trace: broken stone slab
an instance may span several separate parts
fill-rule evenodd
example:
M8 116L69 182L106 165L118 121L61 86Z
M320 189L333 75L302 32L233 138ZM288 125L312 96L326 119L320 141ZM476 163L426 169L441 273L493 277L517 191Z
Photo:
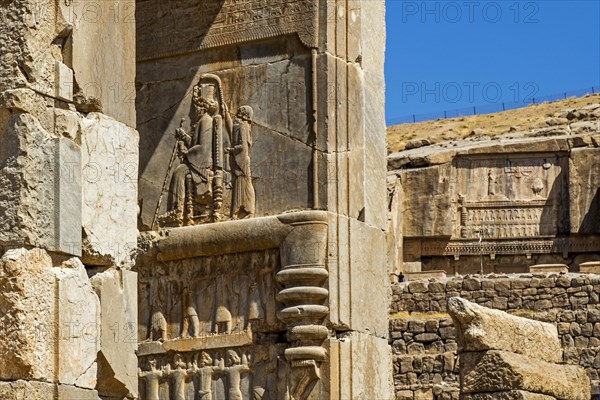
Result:
M600 261L594 261L590 262L586 262L579 264L580 272L581 273L585 273L600 274Z
M484 393L470 394L461 394L459 398L461 400L556 400L556 398L554 397L541 394L518 390L509 390L511 391L495 392Z
M459 297L453 297L448 300L448 308L457 330L459 351L466 352L493 350L502 350L520 354L550 362L558 363L562 361L562 348L559 340L556 326L551 324L514 316L498 310L489 309L473 303Z
M514 390L523 390L555 397L560 400L589 400L591 396L591 386L590 381L584 369L578 366L554 364L530 357L505 351L490 350L482 352L463 352L460 356L460 377L461 393L496 392Z
M568 273L569 269L568 265L562 264L537 264L529 267L529 272L532 273Z
M113 398L124 398L130 395L136 397L138 392L137 359L136 355L137 345L137 273L127 270L111 269L94 275L90 280L100 300L101 315L100 324L100 348L98 360L98 384L96 388L102 396Z

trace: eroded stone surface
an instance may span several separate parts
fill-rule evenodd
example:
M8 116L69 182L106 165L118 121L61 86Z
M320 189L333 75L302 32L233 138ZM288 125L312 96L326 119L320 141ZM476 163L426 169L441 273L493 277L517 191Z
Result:
M3 145L0 151L0 180L3 199L0 203L0 212L3 216L0 222L0 242L6 245L18 246L22 245L37 246L70 254L79 255L81 251L81 210L80 151L78 146L67 139L57 137L46 131L35 117L28 113L9 113L4 110L2 120L0 135Z
M1 319L0 352L4 361L0 364L0 380L26 380L53 381L56 371L55 367L56 319L57 305L55 301L55 277L52 271L52 261L46 251L17 249L6 251L0 262L0 296L2 307Z
M460 400L554 400L557 398L550 396L518 390L509 390L511 391L499 392L488 393L470 394L463 394L460 396Z
M19 380L12 382L0 382L0 397L4 400L44 400L48 399L65 400L99 400L97 391L88 389L84 389L68 385L56 384L34 381Z
M83 205L83 259L86 264L97 265L116 265L131 268L137 245L137 195L138 135L135 130L113 119L98 113L90 113L81 122L81 129Z
M36 249L29 250L18 249L7 251L1 259L2 268L1 277L3 313L3 334L0 341L0 350L7 360L0 368L0 380L36 380L50 382L57 380L61 383L93 389L96 383L96 357L98 349L98 339L99 305L81 261L75 258L66 261L58 267L54 267L51 258L44 250Z
M460 354L461 376L461 389L463 393L493 392L514 389L549 395L562 400L588 400L591 396L589 379L583 369L576 366L552 364L530 357L503 351L490 350L482 352L464 352Z
M383 366L388 366L388 372L390 362L388 346L385 340L357 332L352 332L330 341L329 348L331 355L331 363L330 367L335 375L339 371L344 371L360 369L362 373L341 374L339 381L331 380L330 398L367 399L385 398L381 394L391 393L391 382L389 374L383 373Z
M459 351L470 352L492 350L502 350L517 353L555 363L562 361L562 348L558 336L556 326L550 324L510 315L501 311L486 308L458 297L448 299L448 308L458 332Z

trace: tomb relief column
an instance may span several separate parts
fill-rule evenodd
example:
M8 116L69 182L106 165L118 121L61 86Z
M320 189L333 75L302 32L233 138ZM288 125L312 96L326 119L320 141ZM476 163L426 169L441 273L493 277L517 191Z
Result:
M317 0L233 1L190 1L204 12L187 16L185 25L175 14L162 13L160 0L139 2L138 57L138 119L143 138L140 174L140 229L149 246L138 264L142 282L140 321L152 320L155 309L165 310L157 329L145 322L140 325L140 352L142 360L170 351L186 356L194 352L207 352L215 361L213 397L244 398L267 396L284 399L390 398L387 338L387 274L385 249L386 209L386 183L383 54L385 10L383 1L330 2ZM162 298L160 306L151 303L155 269L160 268L184 290L172 300ZM255 350L265 345L273 363ZM367 379L352 378L366 370ZM253 390L252 376L261 380ZM272 339L284 335L286 344Z

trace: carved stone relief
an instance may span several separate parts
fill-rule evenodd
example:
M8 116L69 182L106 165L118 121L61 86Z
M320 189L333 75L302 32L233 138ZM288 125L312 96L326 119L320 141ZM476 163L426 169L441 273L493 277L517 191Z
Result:
M146 386L145 398L165 400L205 398L210 399L308 399L321 376L321 365L328 360L324 342L331 334L326 324L329 313L327 278L327 213L319 211L304 211L218 224L174 228L153 239L158 252L150 251L139 267L139 303L138 356L140 360L140 382ZM203 382L192 383L196 376L205 377ZM194 395L199 386L203 394Z
M175 131L176 142L169 163L152 226L180 226L219 221L226 219L239 219L252 217L255 212L255 194L252 178L250 157L253 140L251 127L253 116L253 110L250 106L244 105L238 108L233 119L223 97L223 90L220 78L213 74L205 74L194 87L192 104L193 110L189 133L184 127L186 120L182 118L180 127ZM167 212L159 216L163 197L167 197ZM176 158L180 162L175 166Z
M189 0L181 0L179 6L175 7L161 0L139 2L137 12L146 23L138 28L138 61L188 53L194 51L296 33L306 47L316 47L318 7L316 0L211 0L207 1Z
M154 269L145 269L139 274L140 320L140 341L169 341L177 339L193 339L204 338L209 341L214 341L221 335L236 337L234 344L254 328L263 331L276 331L282 329L281 323L277 321L276 315L277 307L275 298L276 290L275 274L279 268L279 254L275 249L265 252L258 252L189 259L158 264Z
M280 344L273 344L224 349L205 350L182 353L150 354L140 358L139 374L140 380L140 395L143 400L206 400L221 399L242 400L247 399L272 400L289 398L286 382L289 367L282 356L284 346Z
M458 194L455 204L456 220L453 231L453 239L475 239L480 237L490 239L533 238L544 236L555 236L559 231L560 208L563 202L562 174L564 161L561 157L549 154L529 155L511 155L504 157L467 157L458 159L456 163L456 189Z
M500 201L519 201L552 198L551 191L555 182L563 170L564 157L553 154L539 153L541 154L513 154L502 156L481 156L461 157L456 160L456 180L459 188L459 192L464 194L467 202Z

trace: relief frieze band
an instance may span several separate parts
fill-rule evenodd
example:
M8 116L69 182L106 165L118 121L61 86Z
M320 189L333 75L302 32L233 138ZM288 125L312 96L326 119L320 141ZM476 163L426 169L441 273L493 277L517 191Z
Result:
M138 27L138 61L142 61L179 55L201 50L296 33L304 45L311 48L316 48L317 33L318 5L316 0L211 0L205 1L179 0L180 6L175 7L162 0L153 0L137 4L137 14L144 14L143 20L149 22Z
M162 400L221 399L279 399L302 400L307 399L321 376L321 365L327 361L325 342L330 335L327 320L329 313L329 297L327 261L328 213L321 211L298 211L271 217L263 217L167 229L153 236L151 256L139 268L139 327L138 331L140 367L139 377L144 399ZM265 382L275 376L277 382Z
M452 238L456 240L473 239L495 240L542 239L558 235L564 228L563 223L565 210L564 189L566 164L565 157L560 155L543 153L513 154L506 156L475 156L459 158L456 162L454 170L457 194L454 200L454 220Z
M185 400L200 399L204 400L221 399L241 400L246 399L275 399L288 397L287 381L288 365L280 356L283 346L275 344L268 346L261 345L217 350L205 350L182 353L150 354L140 358L139 366L140 390L141 398L145 400Z
M590 235L590 237L550 238L544 239L536 238L510 239L484 239L480 242L476 240L404 239L404 258L411 259L420 257L443 256L452 256L457 257L475 255L521 255L544 254L567 254L571 252L600 252L600 237Z

